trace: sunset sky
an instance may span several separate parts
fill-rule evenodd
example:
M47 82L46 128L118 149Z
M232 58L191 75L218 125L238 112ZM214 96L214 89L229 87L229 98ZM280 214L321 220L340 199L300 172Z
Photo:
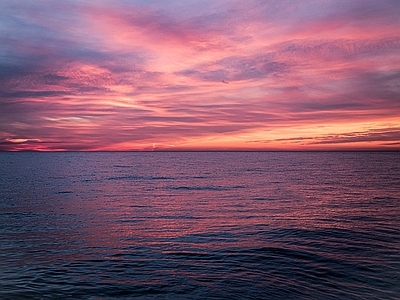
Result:
M130 0L101 1L0 0L0 151L27 150L53 151L138 150L295 150L400 149L400 0L273 0L269 1L247 0Z

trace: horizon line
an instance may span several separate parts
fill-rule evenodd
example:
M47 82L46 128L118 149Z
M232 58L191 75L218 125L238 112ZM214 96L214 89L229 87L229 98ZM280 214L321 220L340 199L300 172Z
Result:
M8 151L0 150L0 153L25 153L29 152L36 153L126 153L130 152L143 153L164 153L168 152L172 153L177 152L177 153L181 152L400 152L400 149L334 149L326 150L328 149L306 150L293 149L285 150L258 150L260 149L252 150L217 150L210 149L206 150L49 150L14 150Z

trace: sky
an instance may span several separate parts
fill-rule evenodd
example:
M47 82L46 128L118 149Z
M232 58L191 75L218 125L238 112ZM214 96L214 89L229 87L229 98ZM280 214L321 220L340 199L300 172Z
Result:
M400 150L400 1L396 0L192 0L101 0L93 1L63 0L0 0L0 151L165 151L188 150Z

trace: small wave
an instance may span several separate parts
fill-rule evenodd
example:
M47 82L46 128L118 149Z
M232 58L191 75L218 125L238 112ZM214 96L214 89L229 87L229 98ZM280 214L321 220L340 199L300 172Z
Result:
M222 191L230 189L225 187L219 186L179 186L177 187L172 187L169 189L176 190L183 190L204 191L208 191L206 190L213 191Z
M258 201L264 201L273 200L277 200L277 198L269 197L254 197L253 200Z
M128 176L120 176L108 177L107 180L126 180L130 181L141 180L149 180L147 181L156 180L173 180L176 178L164 176L142 176L130 175Z
M234 189L245 188L244 186L177 186L175 187L170 187L171 190L186 190L191 191L189 190L196 191L225 191Z
M180 257L187 258L209 258L213 257L213 255L209 253L196 252L188 251L180 251L178 252L168 252L164 254L174 256Z
M151 177L146 177L146 179L151 180L172 180L177 179L173 177L157 176L149 176Z
M69 194L73 193L73 191L58 191L57 194Z
M389 197L387 196L385 197L376 197L372 198L372 200L378 202L383 201L381 202L390 201L399 201L400 199L400 198Z
M143 178L139 176L135 176L131 175L129 176L122 176L108 177L107 180L139 180Z
M112 167L117 168L132 168L132 166L126 165L115 165Z
M290 249L281 247L261 247L259 248L254 248L245 250L235 251L228 251L228 257L251 257L257 260L264 259L271 259L281 257L281 258L285 257L287 259L299 261L314 261L319 255L305 251L295 250Z

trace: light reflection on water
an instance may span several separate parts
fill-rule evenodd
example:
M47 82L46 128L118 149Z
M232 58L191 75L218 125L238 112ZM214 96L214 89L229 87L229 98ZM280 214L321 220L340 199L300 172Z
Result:
M153 298L206 298L333 299L338 298L355 299L400 298L399 245L400 153L349 152L297 153L207 153L0 153L2 172L0 183L0 297L13 299L24 298L80 298L84 299L148 297Z

